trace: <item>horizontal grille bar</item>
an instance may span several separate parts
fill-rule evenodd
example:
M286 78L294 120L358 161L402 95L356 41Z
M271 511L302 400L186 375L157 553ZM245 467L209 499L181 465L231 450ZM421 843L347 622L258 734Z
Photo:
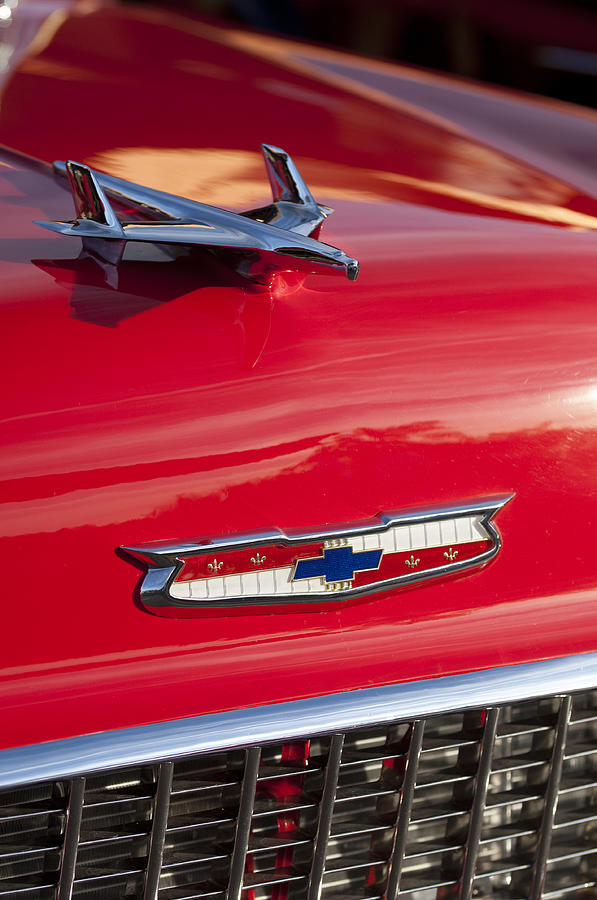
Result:
M419 718L465 708L471 709L520 701L543 694L587 690L597 684L597 653L589 653L522 665L505 667L402 684L363 689L301 700L105 732L0 751L0 788L61 778L187 756L197 753L296 738L306 733L341 732L363 726L403 719Z

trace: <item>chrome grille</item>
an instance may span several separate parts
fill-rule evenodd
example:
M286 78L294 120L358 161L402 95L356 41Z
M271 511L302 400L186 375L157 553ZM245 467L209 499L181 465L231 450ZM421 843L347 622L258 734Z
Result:
M163 900L342 900L482 898L597 898L597 691L585 691L374 726L174 759L4 790L0 794L0 897L4 900L147 897Z

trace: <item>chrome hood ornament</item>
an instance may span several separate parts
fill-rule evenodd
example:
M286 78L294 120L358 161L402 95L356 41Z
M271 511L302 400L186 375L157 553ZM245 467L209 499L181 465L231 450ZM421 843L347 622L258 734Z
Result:
M359 263L341 250L310 237L333 210L317 204L288 154L279 148L261 145L273 194L273 202L268 206L242 213L231 212L142 186L92 170L85 165L71 161L53 163L57 172L68 177L75 205L76 217L73 221L35 222L43 227L62 234L81 238L85 251L109 264L119 265L126 245L130 241L191 246L200 245L210 249L225 248L268 256L271 267L314 271L313 266L325 266L344 273L351 280L357 279ZM141 214L159 219L144 218L138 222L120 222L106 195L121 202L138 207ZM260 270L258 265L251 273L259 281Z

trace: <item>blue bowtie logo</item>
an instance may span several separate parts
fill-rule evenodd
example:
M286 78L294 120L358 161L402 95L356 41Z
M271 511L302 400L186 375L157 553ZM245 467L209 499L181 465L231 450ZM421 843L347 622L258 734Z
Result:
M352 547L325 549L320 557L298 560L292 580L320 577L325 578L326 583L342 581L353 581L356 572L378 569L383 550L373 550L354 553Z

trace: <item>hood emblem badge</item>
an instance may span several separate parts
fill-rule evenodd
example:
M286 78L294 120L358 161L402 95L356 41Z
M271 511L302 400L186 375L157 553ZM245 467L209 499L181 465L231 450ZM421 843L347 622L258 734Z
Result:
M167 616L200 615L204 610L227 607L256 607L273 604L320 603L336 602L482 566L496 556L501 546L500 535L492 520L512 496L499 496L468 504L419 510L407 513L384 513L367 522L313 533L272 531L242 535L230 538L169 544L151 544L120 548L148 568L140 592L141 603L150 611Z
M76 217L73 221L35 222L43 227L62 234L81 238L86 252L103 263L118 267L128 242L192 247L200 245L211 250L226 249L238 251L254 263L240 266L240 271L257 281L265 280L272 269L294 269L311 272L324 268L345 274L351 280L356 280L359 268L358 262L339 249L311 237L333 210L317 204L289 155L277 147L261 145L273 195L273 202L268 206L242 213L235 213L155 190L95 171L84 165L73 161L54 163L55 172L68 177L75 205ZM139 210L139 221L120 222L107 196Z

